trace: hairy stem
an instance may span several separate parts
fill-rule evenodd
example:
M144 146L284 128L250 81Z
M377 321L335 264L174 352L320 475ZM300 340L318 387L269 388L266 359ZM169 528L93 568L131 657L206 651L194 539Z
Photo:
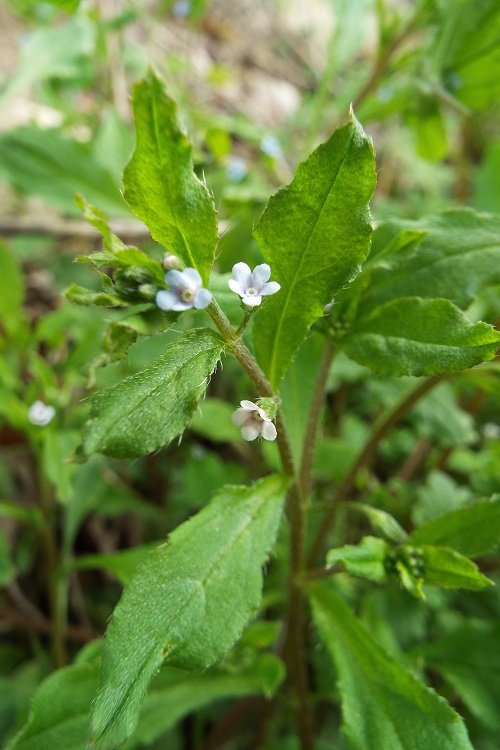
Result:
M308 567L310 568L317 564L317 560L322 550L335 516L337 506L347 499L354 486L360 470L368 463L380 442L392 428L424 395L441 382L445 376L436 376L428 378L419 384L390 410L382 415L375 424L371 434L342 482L338 486L333 498L330 509L325 515L312 546L308 559Z
M290 526L290 565L288 603L285 624L285 639L283 651L295 694L297 723L302 750L313 750L314 745L312 716L310 708L304 642L304 622L302 581L304 564L304 554L305 524L304 515L305 499L302 494L300 481L297 477L289 440L281 409L278 408L276 416L277 440L283 471L292 480L287 495L287 515ZM270 383L250 352L243 342L234 331L225 315L214 299L208 307L207 311L228 344L231 352L243 367L261 395L276 399L277 397Z

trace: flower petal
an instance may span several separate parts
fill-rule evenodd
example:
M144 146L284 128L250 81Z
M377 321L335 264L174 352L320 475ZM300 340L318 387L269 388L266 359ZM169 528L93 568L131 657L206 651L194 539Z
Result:
M248 400L242 400L240 403L241 407L242 407L248 411L257 411L260 409L259 408L255 403Z
M212 295L210 291L204 288L200 288L196 293L193 302L193 306L197 309L202 309L206 307L210 303L212 299Z
M251 285L252 279L252 274L250 269L248 265L243 262L239 262L233 266L232 273L233 279L240 285L243 290L247 289Z
M178 302L178 297L172 291L162 290L157 292L156 299L156 304L160 309L168 311L173 310L174 303Z
M256 289L260 290L261 286L267 282L269 278L271 273L271 269L269 265L264 263L256 266L252 273L254 281L254 285Z
M277 431L275 425L270 421L265 421L261 423L261 433L264 439L271 441L276 439L277 435Z
M200 288L202 284L202 280L201 276L198 271L194 268L188 267L182 271L183 277L188 280L189 284L194 288Z
M245 293L242 297L242 300L245 305L249 307L254 307L260 305L262 301L261 295L252 294L250 295Z
M182 291L190 287L189 279L184 277L185 271L180 271L176 269L172 269L165 274L165 281L171 289Z
M279 283L274 281L272 281L263 285L263 286L260 290L260 295L270 295L274 294L279 291L281 287Z
M259 436L260 432L260 425L254 421L241 427L241 434L243 439L247 441L253 441Z
M229 279L231 280L228 280L228 285L231 290L242 297L244 296L245 292L245 288L242 287L238 282L233 279Z
M250 421L254 421L252 415L247 409L242 408L238 408L237 410L232 413L231 418L232 423L237 426L242 427Z

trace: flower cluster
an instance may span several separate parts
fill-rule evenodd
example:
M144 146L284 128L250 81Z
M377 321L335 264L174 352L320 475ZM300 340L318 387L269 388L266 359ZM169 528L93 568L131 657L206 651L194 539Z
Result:
M249 441L254 441L260 434L265 439L271 441L275 440L277 435L277 431L267 410L259 405L247 400L242 400L239 407L231 416L231 421L237 426L241 428L241 434L243 439Z
M271 272L269 264L260 264L252 271L246 263L241 262L234 265L232 271L233 278L227 282L231 290L239 295L246 306L253 307L260 305L262 301L262 297L274 294L280 290L280 284L276 282L268 282Z
M167 311L184 311L191 308L202 309L206 307L211 302L212 296L209 290L202 287L202 280L198 271L193 268L187 268L181 271L177 269L173 268L165 274L165 281L169 288L168 290L161 290L156 293L156 303L160 309Z

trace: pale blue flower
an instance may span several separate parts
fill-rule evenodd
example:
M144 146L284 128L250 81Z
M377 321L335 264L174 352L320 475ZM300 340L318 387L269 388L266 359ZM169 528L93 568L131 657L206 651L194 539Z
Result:
M241 262L234 265L232 271L233 278L228 281L229 288L241 297L244 304L250 307L254 307L260 305L262 301L262 297L274 294L280 290L280 284L276 282L268 282L271 272L269 264L259 264L252 272L249 266L245 262Z
M168 271L165 275L165 281L170 288L166 290L159 291L156 296L156 303L160 309L168 311L184 311L191 308L201 309L206 307L210 302L212 298L211 292L202 287L202 280L198 271L193 268L187 268L182 271L175 269Z
M263 153L272 158L276 158L280 156L282 152L281 146L279 140L275 136L270 134L267 134L263 136L260 144L260 148Z

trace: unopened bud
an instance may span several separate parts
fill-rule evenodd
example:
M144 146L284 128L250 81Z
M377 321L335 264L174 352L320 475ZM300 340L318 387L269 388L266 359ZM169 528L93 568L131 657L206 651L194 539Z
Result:
M163 261L163 265L166 270L170 270L174 269L183 270L183 265L179 257L173 254L169 254L164 257Z

